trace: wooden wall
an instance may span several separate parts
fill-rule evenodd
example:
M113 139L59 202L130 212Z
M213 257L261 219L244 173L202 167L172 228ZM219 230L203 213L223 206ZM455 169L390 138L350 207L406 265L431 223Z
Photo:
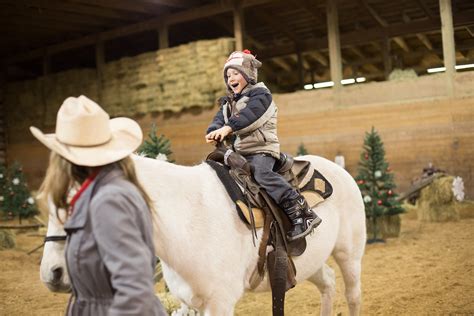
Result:
M333 160L337 153L344 155L348 171L355 176L365 133L373 126L378 130L385 145L386 157L394 173L400 192L406 190L412 179L420 175L423 168L430 162L453 175L463 177L468 198L474 199L474 122L474 72L456 74L456 98L445 97L444 75L425 76L420 78L402 81L370 83L345 87L342 95L335 101L331 89L306 91L274 96L279 108L279 134L284 151L295 154L299 145L303 143L309 152ZM153 121L158 124L158 131L170 139L174 158L177 163L189 165L200 163L212 148L204 142L204 133L217 108L209 110L198 109L185 111L179 114L149 114L137 118L146 134ZM18 160L23 164L32 187L37 187L43 174L47 161L47 151L25 131L25 135L15 135L8 149L9 161Z

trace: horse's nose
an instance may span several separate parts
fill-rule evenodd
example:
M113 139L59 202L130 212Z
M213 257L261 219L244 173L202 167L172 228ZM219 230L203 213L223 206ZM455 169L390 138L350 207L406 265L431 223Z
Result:
M53 283L58 283L60 282L63 275L63 269L62 267L58 267L52 270L53 277Z

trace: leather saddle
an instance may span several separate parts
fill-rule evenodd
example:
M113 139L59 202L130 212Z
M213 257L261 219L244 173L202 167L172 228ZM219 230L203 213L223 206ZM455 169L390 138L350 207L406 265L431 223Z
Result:
M224 147L218 148L209 154L206 161L217 173L237 207L240 218L247 224L259 228L264 226L265 213L263 210L266 204L258 193L263 189L247 174L251 172L250 168L243 157L235 153L226 158L227 149ZM331 185L323 175L315 169L311 162L299 159L295 159L286 153L281 153L280 158L275 164L273 170L281 175L295 188L303 195L311 208L313 208L331 195L333 190Z

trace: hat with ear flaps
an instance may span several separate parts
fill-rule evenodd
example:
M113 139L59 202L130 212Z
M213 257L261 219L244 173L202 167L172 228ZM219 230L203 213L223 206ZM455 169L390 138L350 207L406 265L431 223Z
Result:
M120 160L128 156L136 150L141 143L143 137L141 129L138 123L129 118L121 117L110 119L108 114L95 102L84 96L70 97L65 100L58 111L56 125L56 129L54 134L45 134L35 127L30 127L30 131L41 143L67 160L77 165L91 167L96 167L112 163Z
M256 70L263 64L252 55L250 51L246 49L242 51L236 51L231 53L224 66L224 78L226 86L227 84L227 70L230 68L238 70L241 73L248 83L252 84L256 84L257 82L258 71Z

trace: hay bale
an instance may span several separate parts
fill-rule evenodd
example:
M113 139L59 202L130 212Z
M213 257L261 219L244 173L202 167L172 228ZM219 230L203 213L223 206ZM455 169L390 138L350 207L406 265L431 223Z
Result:
M401 69L395 68L389 75L389 81L397 81L411 79L416 79L418 76L415 70L413 69Z
M0 250L9 249L14 248L16 245L16 240L15 235L12 231L8 230L0 230Z
M418 218L420 221L435 222L458 221L460 217L458 209L459 202L455 198L452 189L452 184L455 177L449 176L442 177L435 180L429 185L421 190L419 199L417 200L416 205Z
M457 207L458 213L459 211L459 216L461 219L474 218L474 201L469 201L465 200L462 202L458 203Z
M402 204L402 208L406 210L405 211L402 215L402 219L403 218L411 220L415 220L418 219L417 210L416 206L412 204L406 202Z

